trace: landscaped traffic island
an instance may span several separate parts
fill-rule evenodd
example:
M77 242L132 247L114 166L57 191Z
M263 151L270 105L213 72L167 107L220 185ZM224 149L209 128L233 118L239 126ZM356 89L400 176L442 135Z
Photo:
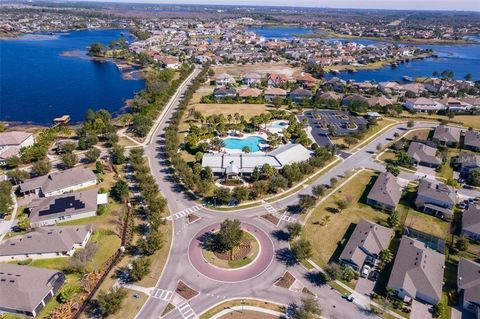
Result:
M188 256L191 264L201 274L214 280L225 282L237 282L247 280L258 276L264 272L272 262L274 255L274 250L273 243L267 234L257 226L237 220L226 219L221 223L213 224L202 229L192 240L189 246Z
M210 247L206 247L201 250L206 261L217 267L228 269L237 269L248 265L255 260L259 252L259 244L255 236L247 231L243 230L243 232L240 244L231 251L215 250ZM215 237L218 233L214 233L210 235Z

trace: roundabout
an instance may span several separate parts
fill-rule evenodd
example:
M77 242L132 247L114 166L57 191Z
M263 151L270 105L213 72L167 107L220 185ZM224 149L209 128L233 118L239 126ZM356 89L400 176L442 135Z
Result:
M197 233L189 244L188 253L188 257L190 262L195 269L204 276L216 281L225 282L238 282L248 280L258 276L264 272L269 266L273 260L274 254L274 247L272 242L268 235L258 227L251 224L241 223L241 228L244 233L241 245L232 252L215 252L205 248L205 242L220 229L220 223L216 223L204 228Z

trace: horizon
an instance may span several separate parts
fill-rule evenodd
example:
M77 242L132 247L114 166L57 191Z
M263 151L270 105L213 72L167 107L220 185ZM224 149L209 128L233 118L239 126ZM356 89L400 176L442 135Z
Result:
M274 7L305 8L343 9L368 10L397 10L420 11L446 11L459 12L463 11L480 12L480 6L476 0L461 0L454 3L452 1L442 0L437 1L433 0L428 0L421 2L414 0L406 0L400 3L391 1L368 0L360 2L353 0L326 0L322 1L314 0L300 0L293 7L290 0L265 0L260 4L255 0L238 0L236 4L226 4L220 0L121 0L77 0L81 2L100 2L119 3L173 5L209 5L232 6L230 7L241 6Z

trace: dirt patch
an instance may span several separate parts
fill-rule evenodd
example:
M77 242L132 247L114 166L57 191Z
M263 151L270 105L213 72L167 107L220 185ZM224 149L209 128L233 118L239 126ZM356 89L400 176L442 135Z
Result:
M189 224L193 223L198 220L200 219L200 217L194 214L190 214L187 216L187 220Z
M242 240L241 244L237 247L235 249L233 254L233 258L230 258L230 251L225 252L221 253L219 252L213 252L215 256L219 259L229 261L235 261L240 260L248 256L252 250L252 246L249 240L247 239L242 239Z
M164 309L161 316L163 317L164 316L171 312L171 311L175 309L175 306L173 304L169 303L168 303Z
M308 295L315 297L317 296L307 288L305 286L302 290L302 293Z
M179 281L176 288L175 292L185 299L188 300L189 300L198 295L198 292L195 290L191 288L182 281Z
M280 220L280 219L272 214L264 214L266 215L262 215L261 217L266 220L270 222L274 225L277 226Z
M288 289L292 286L295 281L295 277L288 272L283 273L285 274L275 283L275 286L284 288Z

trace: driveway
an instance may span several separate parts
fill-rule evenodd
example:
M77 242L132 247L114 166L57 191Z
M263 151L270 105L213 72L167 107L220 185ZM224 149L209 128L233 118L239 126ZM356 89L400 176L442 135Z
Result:
M418 165L417 168L417 173L416 175L422 176L427 175L427 177L435 179L436 173L435 169L429 167Z
M410 318L421 319L432 319L432 315L429 311L429 307L430 309L431 305L415 300L413 300L412 305L412 312L411 310Z
M373 291L373 287L374 289L375 282L366 278L360 277L357 281L357 283L355 287L355 291L362 295L369 296Z

